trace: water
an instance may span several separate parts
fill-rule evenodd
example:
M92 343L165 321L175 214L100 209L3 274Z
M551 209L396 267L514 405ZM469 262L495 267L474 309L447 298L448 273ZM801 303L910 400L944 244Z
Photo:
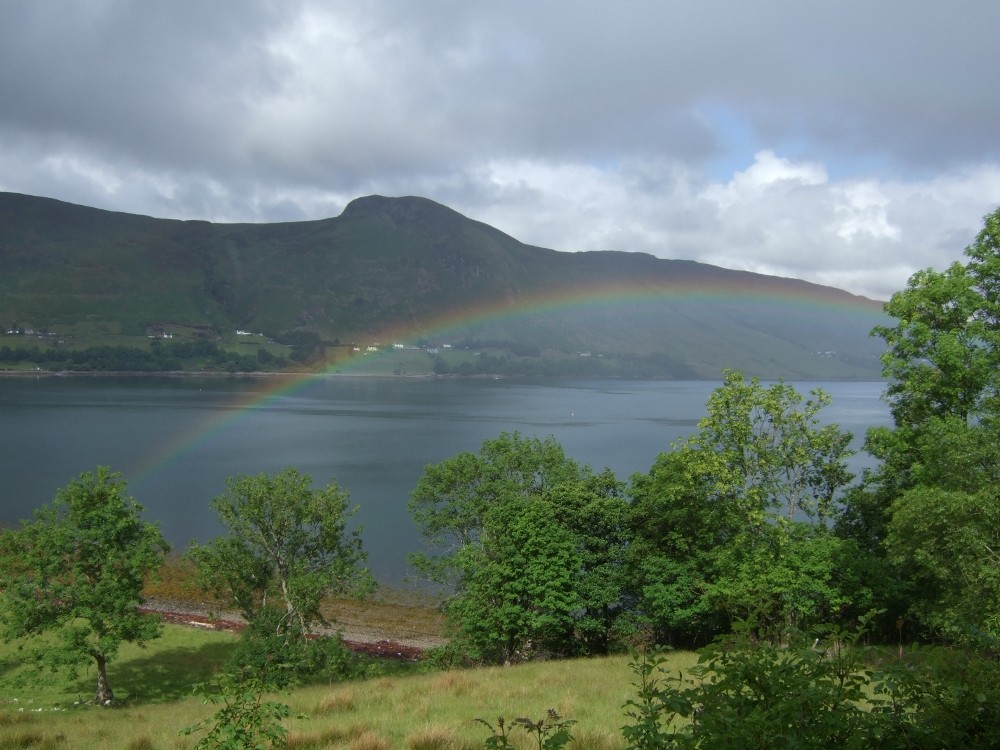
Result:
M693 431L717 382L329 378L317 380L282 397L268 398L274 381L249 379L120 377L42 378L0 378L0 523L13 524L53 498L56 490L81 472L103 464L125 475L129 490L176 548L183 549L193 538L203 542L222 532L208 504L224 491L226 476L272 472L293 465L322 485L332 480L350 491L373 572L383 581L398 582L406 572L405 555L421 546L419 536L405 508L410 493L425 467L467 450L477 452L483 440L514 429L528 436L555 436L570 457L599 469L610 467L621 480L650 468L657 454ZM868 426L891 423L881 397L883 382L796 384L803 393L819 384L834 401L822 418L856 434L858 445ZM863 455L853 462L855 471L865 464Z

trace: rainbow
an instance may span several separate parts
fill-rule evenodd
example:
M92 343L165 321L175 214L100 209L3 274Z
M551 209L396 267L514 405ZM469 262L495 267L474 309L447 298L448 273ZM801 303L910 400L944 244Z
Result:
M881 303L830 288L807 284L777 284L770 280L751 284L731 282L678 283L655 281L580 286L520 297L515 301L504 299L483 303L474 308L447 311L418 322L400 323L370 334L369 342L383 346L420 340L444 343L465 331L534 316L582 312L625 304L639 306L667 302L676 303L765 305L788 314L809 310L817 313L852 317L873 326L883 320ZM212 413L187 433L158 445L131 475L130 482L140 482L229 428L251 410L262 408L304 388L316 380L333 375L346 375L366 362L365 357L352 357L312 371L269 376L260 380L262 385L221 413Z

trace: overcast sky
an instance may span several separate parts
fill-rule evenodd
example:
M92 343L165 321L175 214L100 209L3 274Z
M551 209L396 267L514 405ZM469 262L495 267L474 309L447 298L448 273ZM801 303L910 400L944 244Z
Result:
M884 300L921 267L943 268L958 259L1000 201L1000 3L996 0L613 0L491 0L169 0L7 0L0 3L0 189L151 216L229 222L265 222L335 217L351 199L368 194L426 196L532 244L563 250L631 250L804 279Z

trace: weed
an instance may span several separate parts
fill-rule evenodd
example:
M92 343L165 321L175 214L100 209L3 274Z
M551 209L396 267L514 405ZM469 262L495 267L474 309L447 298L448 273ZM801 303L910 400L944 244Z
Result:
M564 719L553 709L548 709L545 717L536 721L523 717L516 718L508 725L502 716L498 717L496 726L481 718L475 720L490 729L491 734L484 742L484 747L488 750L507 750L515 747L511 742L511 731L514 726L520 727L535 739L538 750L561 750L574 738L569 729L577 721Z
M65 737L62 733L49 737L46 737L40 733L34 732L23 732L6 739L10 744L4 746L14 750L56 750L64 747Z
M127 746L127 750L153 750L154 746L153 739L147 735L143 735L132 739Z
M342 691L325 696L317 706L314 712L317 715L323 715L337 713L345 713L355 710L355 697L353 692L347 691Z
M311 750L315 748L326 748L342 742L345 738L345 732L334 728L310 733L302 732L292 732L287 735L283 746L284 750Z
M264 693L273 687L267 679L247 672L238 675L224 674L218 678L218 693L210 692L211 688L205 685L197 686L206 696L205 702L219 705L218 711L209 719L183 729L181 734L190 734L207 729L207 734L196 744L196 750L238 750L255 747L265 742L275 746L282 742L288 730L280 723L292 713L287 705L276 701L263 700Z
M453 747L455 742L453 733L447 728L436 726L428 726L407 737L406 742L408 750L447 750Z
M30 713L18 712L0 712L0 727L11 726L30 723L35 719Z
M349 746L350 750L389 750L390 745L386 739L373 731L368 730L359 734L352 739Z

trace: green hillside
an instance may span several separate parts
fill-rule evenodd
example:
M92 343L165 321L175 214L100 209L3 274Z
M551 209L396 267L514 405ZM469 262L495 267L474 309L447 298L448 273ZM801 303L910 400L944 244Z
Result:
M236 330L258 332L275 342L320 341L314 366L334 366L372 344L484 345L517 372L643 375L716 378L723 367L735 367L763 377L812 378L868 378L878 376L878 343L867 334L882 319L881 304L827 287L636 253L612 252L571 253L532 247L428 199L368 197L352 201L338 218L293 223L227 224L159 219L100 210L25 195L0 193L0 328L47 333L70 346L101 344L145 345L148 336L170 334L234 345ZM0 344L17 345L8 335Z

